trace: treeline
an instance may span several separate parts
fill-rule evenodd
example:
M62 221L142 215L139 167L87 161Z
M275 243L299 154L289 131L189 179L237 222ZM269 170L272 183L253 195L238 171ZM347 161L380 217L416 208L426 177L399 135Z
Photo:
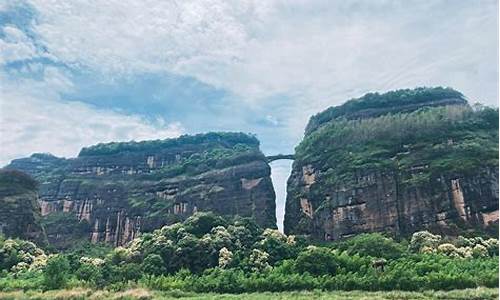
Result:
M173 138L160 140L155 140L141 141L101 143L93 146L83 148L78 155L78 157L100 155L109 155L124 152L141 152L154 153L166 148L175 147L179 147L187 145L200 145L202 144L217 145L230 148L237 144L244 144L256 148L260 145L258 139L253 135L240 132L211 132L205 134L187 135L183 135L177 138Z
M311 117L306 129L306 133L310 133L322 125L334 119L342 117L349 119L351 115L355 115L359 112L364 110L377 109L396 112L398 108L410 105L423 105L428 102L450 99L455 99L455 103L467 104L463 94L451 88L435 87L431 88L425 87L421 87L413 89L401 89L381 94L377 93L369 93L359 98L352 99L339 106L331 107Z
M212 170L221 169L232 166L247 163L258 160L266 160L265 155L257 148L244 144L239 143L229 147L216 146L190 155L186 157L180 157L179 160L169 165L167 165L149 174L138 175L140 178L149 179L159 179L177 176L185 174L191 176Z
M126 246L113 249L93 245L59 254L49 254L32 243L19 240L0 240L0 290L27 289L54 289L79 286L117 290L138 286L164 290L180 289L185 291L238 293L245 292L307 290L317 289L330 290L393 290L458 289L482 286L498 288L498 239L473 237L444 238L425 231L416 233L408 240L396 241L379 233L359 235L344 241L311 246L304 238L284 235L276 230L259 228L252 220L239 218L227 220L209 213L197 213L182 223L167 226L148 234L144 234Z
M374 118L355 120L339 119L331 122L307 136L296 148L296 162L302 164L317 164L332 184L348 180L358 172L374 170L389 170L405 173L415 166L426 166L419 176L427 180L412 183L427 183L432 176L447 174L464 174L485 167L494 167L498 165L498 109L483 107L472 108L467 106L446 106L444 107L425 108L409 113L390 114Z

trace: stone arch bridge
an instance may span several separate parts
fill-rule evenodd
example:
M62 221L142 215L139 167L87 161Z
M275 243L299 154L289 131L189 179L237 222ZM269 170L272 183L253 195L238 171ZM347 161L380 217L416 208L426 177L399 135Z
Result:
M286 159L287 160L294 160L295 158L296 157L292 154L278 154L276 155L266 156L267 162L270 163L273 161L278 160Z

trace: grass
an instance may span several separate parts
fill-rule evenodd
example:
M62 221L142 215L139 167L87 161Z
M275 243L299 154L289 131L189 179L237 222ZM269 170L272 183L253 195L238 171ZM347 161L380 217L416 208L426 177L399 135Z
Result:
M348 300L383 300L387 299L394 300L416 299L429 300L439 299L456 300L467 300L498 299L499 294L497 288L484 288L444 291L404 292L400 291L380 292L348 291L350 292L338 291L331 292L317 291L289 292L275 293L268 292L262 293L238 294L222 294L202 293L202 294L179 291L158 292L145 289L133 289L117 292L76 288L69 290L59 290L43 292L39 291L26 291L0 292L0 299L14 299L19 300L28 299L51 300L67 300L92 299L96 300L113 299L131 300L136 299L151 300L158 299L245 299L251 300L256 299L325 299Z

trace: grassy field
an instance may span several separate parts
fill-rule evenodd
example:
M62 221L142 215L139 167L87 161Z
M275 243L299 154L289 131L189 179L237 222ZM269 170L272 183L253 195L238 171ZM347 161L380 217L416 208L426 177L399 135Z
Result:
M142 289L133 289L121 292L99 291L87 289L58 290L45 292L27 291L0 292L0 299L12 299L20 300L24 299L57 300L96 299L94 300L109 299L141 299L145 300L150 299L233 299L297 299L324 299L355 300L414 299L420 299L424 300L431 299L464 300L498 299L498 289L482 288L471 289L448 291L403 292L399 291L383 292L373 292L353 291L345 292L341 291L331 292L315 291L305 292L262 293L240 294L204 294L188 293L180 291L161 292Z

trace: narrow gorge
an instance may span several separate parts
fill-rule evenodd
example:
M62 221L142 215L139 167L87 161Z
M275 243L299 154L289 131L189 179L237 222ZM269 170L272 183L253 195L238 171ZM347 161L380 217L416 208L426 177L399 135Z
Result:
M209 133L162 140L98 144L82 149L77 157L68 159L38 153L26 158L16 159L4 168L4 187L12 185L7 172L21 171L30 175L37 181L38 187L33 184L16 196L7 191L1 198L4 203L11 203L13 199L23 199L26 210L8 212L25 216L21 232L10 235L38 239L46 236L51 245L63 249L79 241L103 242L115 246L124 245L142 233L184 220L198 211L209 211L231 218L236 216L251 218L263 228L279 228L287 234L305 235L317 240L335 240L367 232L384 232L396 236L405 236L422 229L453 235L469 232L495 233L498 227L498 110L480 106L471 106L460 92L446 88L418 88L413 90L399 90L384 94L372 93L326 110L312 117L305 130L305 135L293 154L264 156L256 136L240 133ZM0 218L0 228L6 233L13 225ZM292 162L291 175L285 177Z

